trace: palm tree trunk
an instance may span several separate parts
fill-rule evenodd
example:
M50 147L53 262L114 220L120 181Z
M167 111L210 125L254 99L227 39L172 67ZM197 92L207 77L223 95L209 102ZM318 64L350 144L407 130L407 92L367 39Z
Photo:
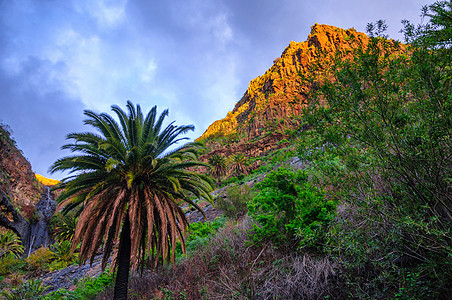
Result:
M127 298L128 284L129 276L130 260L131 248L130 225L129 216L127 211L125 220L121 235L119 248L118 261L118 267L114 292L114 300L126 300Z

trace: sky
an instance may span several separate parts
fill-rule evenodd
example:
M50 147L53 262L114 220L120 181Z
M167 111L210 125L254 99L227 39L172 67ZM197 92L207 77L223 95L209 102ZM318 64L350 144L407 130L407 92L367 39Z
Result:
M59 173L49 174L48 169L55 160L70 154L59 149L67 142L66 135L73 132L93 131L83 123L85 109L112 114L111 105L115 104L125 109L127 99L140 106L146 113L156 104L159 112L169 108L168 122L175 120L178 125L194 124L196 129L187 136L192 140L200 136L211 123L226 116L243 95L250 81L265 72L291 41L301 42L306 40L312 25L316 23L356 29L364 33L367 23L382 19L387 21L389 37L402 40L400 20L407 19L416 24L422 22L420 15L421 7L435 1L419 0L244 0L0 0L0 123L8 125L17 144L31 164L34 172L59 180L66 175Z

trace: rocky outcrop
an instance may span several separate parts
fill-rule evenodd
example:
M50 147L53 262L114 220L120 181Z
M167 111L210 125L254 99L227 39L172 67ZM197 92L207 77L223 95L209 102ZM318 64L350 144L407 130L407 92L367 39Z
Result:
M213 142L209 144L214 150L208 154L200 157L200 159L204 161L214 153L219 154L225 157L228 157L236 153L241 153L248 157L255 157L260 156L266 154L268 151L287 146L283 143L279 142L289 136L279 133L274 133L260 139L253 141L240 140L236 142L232 142L224 145L220 142Z
M234 108L224 119L216 121L211 125L198 140L207 140L213 137L227 136L236 133L243 141L249 141L267 132L274 132L298 126L298 122L296 118L307 103L306 95L310 87L302 81L300 75L304 75L310 72L310 68L320 59L319 53L323 52L331 55L339 52L346 56L350 49L360 44L367 45L368 37L363 33L358 32L354 29L343 29L332 26L315 24L311 30L306 42L291 42L279 58L275 59L273 66L262 75L251 81L247 90L243 96L236 104Z
M4 125L0 127L0 226L13 231L20 236L23 245L25 249L24 255L28 255L41 246L48 246L52 241L49 231L48 226L51 217L54 213L56 208L56 204L53 193L51 193L49 188L38 181L33 172L30 164L24 157L14 141L10 136L9 130Z
M56 209L56 202L53 195L51 194L49 186L48 188L47 186L40 200L35 207L36 214L36 218L30 222L29 227L29 239L25 243L28 249L28 255L42 246L46 247L50 246L54 241L54 240L49 231L49 226L50 220Z
M54 214L56 207L56 203L53 194L52 195L48 186L43 193L39 202L33 208L33 216L27 219L12 205L10 198L4 193L0 191L0 226L13 231L20 236L24 249L24 255L28 256L37 249L42 246L46 247L50 245L53 241L49 231L49 224L51 216Z
M0 189L9 196L14 206L20 209L24 207L32 206L38 202L44 187L36 178L28 161L17 147L15 142L10 136L9 128L5 125L0 124Z
M36 179L42 184L46 186L53 186L58 184L61 182L58 180L50 179L43 176L39 174L35 174Z

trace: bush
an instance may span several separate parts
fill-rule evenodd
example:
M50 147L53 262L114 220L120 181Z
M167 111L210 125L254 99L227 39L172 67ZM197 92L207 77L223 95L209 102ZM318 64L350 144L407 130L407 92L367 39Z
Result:
M239 178L235 176L230 176L227 180L226 185L235 183L239 181Z
M451 195L452 159L451 149L452 99L452 71L450 60L452 41L452 5L450 1L439 1L423 8L423 15L429 18L427 24L416 27L405 20L404 32L410 45L404 45L378 36L386 26L382 21L369 25L371 38L368 43L350 51L348 58L341 57L325 60L326 64L311 74L310 83L314 87L309 94L309 105L303 116L310 128L308 144L312 144L309 150L303 149L303 154L315 153L337 158L343 169L332 178L318 167L320 182L334 182L334 194L343 196L344 203L350 207L349 218L338 226L331 242L331 246L344 263L355 297L382 298L404 297L429 298L452 298L452 199ZM319 166L318 157L308 161L314 166Z
M216 208L217 208L223 211L225 216L231 218L237 218L242 216L247 213L247 202L251 200L254 196L254 194L249 186L245 184L237 186L229 187L226 191L226 198L220 198L216 199Z
M21 270L25 267L26 263L24 259L17 258L16 256L10 253L10 254L5 255L4 257L0 259L0 276L8 275L9 274L13 272Z
M273 165L262 165L257 169L253 170L253 174L262 174L272 171L273 167Z
M287 248L298 247L299 249L309 247L320 249L331 221L334 218L336 210L336 203L325 199L323 192L308 182L308 177L305 171L301 170L295 172L289 169L282 167L277 170L270 173L262 182L257 184L256 187L261 190L248 206L249 214L257 223L254 227L253 241L261 243L269 240L279 247Z
M52 261L50 265L50 271L52 271L64 268L72 264L73 264L77 263L78 259L78 254L76 253L72 253L71 250L71 242L67 240L64 240L63 242L57 243L52 246L52 249L54 254L52 258Z
M189 242L201 237L202 238L207 237L212 234L216 232L219 228L223 227L225 223L225 219L223 218L216 218L214 221L210 222L201 222L191 223L189 226L189 236L187 240Z
M15 255L17 258L24 251L24 247L22 246L20 238L14 233L8 230L4 232L0 232L0 258L1 258L10 253L11 254Z
M26 261L28 264L28 268L32 271L38 274L49 271L50 264L53 259L54 259L55 255L56 254L49 249L50 248L45 247L41 247L37 250L26 259Z
M10 291L5 291L0 293L5 299L12 300L33 300L38 299L45 294L45 291L50 287L46 286L42 286L42 281L38 280L30 279L26 283L22 284L19 288L13 289Z
M280 145L285 143L287 143L290 142L286 139L283 139L279 141L278 140L277 145Z
M77 284L77 288L73 291L60 290L50 293L42 298L44 300L58 300L62 299L81 300L86 300L93 299L100 293L107 288L111 286L114 280L113 275L106 270L97 277L95 278L86 278L82 280Z
M209 241L212 235L216 233L218 230L224 226L226 221L225 218L217 218L213 221L209 222L199 222L191 223L188 228L188 236L185 243L186 247L187 253L191 253L200 248L206 245ZM181 257L182 253L181 247L179 242L176 249L178 257Z

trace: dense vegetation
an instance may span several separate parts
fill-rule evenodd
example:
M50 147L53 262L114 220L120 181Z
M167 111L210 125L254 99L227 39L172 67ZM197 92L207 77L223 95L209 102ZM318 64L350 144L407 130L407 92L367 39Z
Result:
M305 134L299 154L317 169L316 178L320 185L332 185L331 195L340 196L347 205L347 216L333 227L330 245L332 253L340 257L348 275L352 291L361 297L395 296L405 298L452 297L452 254L451 139L452 118L451 67L452 19L451 2L441 2L424 9L424 14L431 17L430 22L423 26L415 27L406 21L404 31L409 47L381 37L385 26L383 22L368 25L372 39L367 47L353 50L353 59L336 59L329 69L322 66L312 72L313 78L306 78L318 87L310 94L312 103L307 110L303 120L312 128Z

